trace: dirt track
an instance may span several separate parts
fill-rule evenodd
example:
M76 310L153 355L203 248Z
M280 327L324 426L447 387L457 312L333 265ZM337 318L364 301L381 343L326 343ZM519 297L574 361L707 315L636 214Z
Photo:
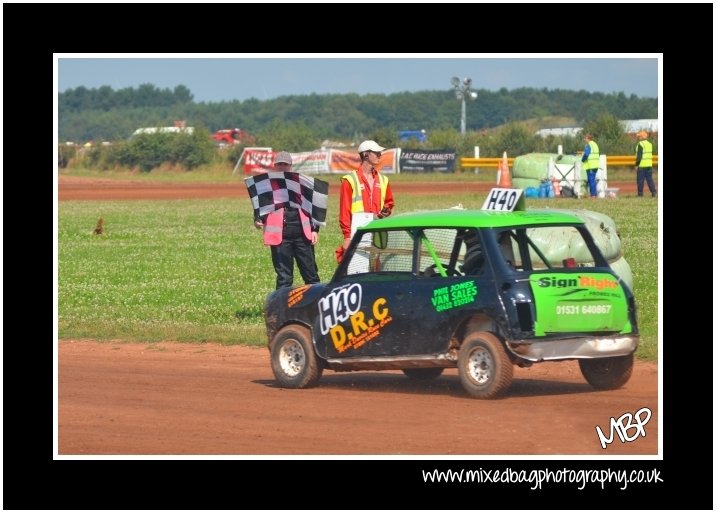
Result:
M172 184L168 183L149 183L137 180L107 180L65 176L61 175L59 179L59 200L110 200L193 199L225 197L247 197L247 192L243 184L191 183ZM458 182L403 183L393 185L394 194L416 194L423 195L432 194L476 192L487 192L495 185L487 182L476 182L472 183ZM620 194L632 194L637 190L634 182L610 182L610 186L620 188ZM330 192L337 193L332 187Z
M657 365L638 362L632 379L620 391L596 392L584 381L575 362L547 363L516 371L515 381L506 399L482 401L469 398L462 389L454 369L432 382L413 382L398 372L325 373L317 388L301 390L280 389L274 384L267 348L169 343L151 344L100 343L89 341L60 341L59 350L59 454L222 454L235 455L370 454L387 455L530 454L657 454ZM595 426L608 433L609 419L647 407L654 413L646 427L647 436L630 443L615 442L602 451Z
M433 382L413 382L398 372L325 373L316 389L290 390L275 387L266 349L173 343L137 344L61 340L59 344L59 455L307 455L656 455L658 450L657 365L637 361L633 376L622 389L599 393L585 382L576 362L546 363L527 369L515 369L515 381L505 399L483 402L466 396L453 369ZM181 185L116 182L60 177L59 200L153 199L196 198L245 195L245 189L226 185L204 184ZM602 450L595 426L608 435L610 420L646 407L653 412L643 436L625 444L618 439ZM400 184L403 193L423 194L465 189L465 184ZM628 192L629 184L613 184Z

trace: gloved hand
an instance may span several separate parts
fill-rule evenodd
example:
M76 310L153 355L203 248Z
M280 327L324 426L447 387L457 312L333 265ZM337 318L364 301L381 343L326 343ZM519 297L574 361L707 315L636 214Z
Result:
M389 208L390 207L384 206L377 215L377 216L379 219L390 216L391 212L391 209Z
M338 264L339 262L339 265L342 261L345 251L344 247L341 244L335 251L335 256Z

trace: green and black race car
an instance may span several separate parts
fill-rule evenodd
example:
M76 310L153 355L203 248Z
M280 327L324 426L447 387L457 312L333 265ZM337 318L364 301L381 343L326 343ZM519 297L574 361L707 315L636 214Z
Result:
M357 231L331 282L276 290L268 296L264 311L273 372L280 386L299 389L316 384L325 368L336 371L401 369L411 379L436 379L447 368L457 367L462 385L469 394L478 398L493 398L505 392L511 384L514 365L525 367L541 361L578 360L583 377L597 389L617 389L629 380L639 339L634 298L628 286L611 269L581 218L547 210L497 212L501 193L501 205L518 203L520 191L494 190L482 210L453 209L405 214L372 221ZM505 194L517 195L505 201Z

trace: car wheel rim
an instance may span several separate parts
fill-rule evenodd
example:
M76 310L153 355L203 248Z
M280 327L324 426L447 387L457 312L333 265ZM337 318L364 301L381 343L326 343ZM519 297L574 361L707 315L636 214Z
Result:
M470 377L475 383L482 385L486 384L491 378L494 367L494 363L489 351L483 348L476 348L470 355L468 368Z
M294 377L298 375L303 369L305 362L305 355L302 347L296 340L289 340L282 346L279 357L280 365L282 370L287 376Z

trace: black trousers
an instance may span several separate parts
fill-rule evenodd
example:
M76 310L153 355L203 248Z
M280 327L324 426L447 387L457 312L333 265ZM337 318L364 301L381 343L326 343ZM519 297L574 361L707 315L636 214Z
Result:
M286 226L283 232L281 245L271 246L272 261L276 274L276 289L284 287L291 287L293 283L294 259L298 267L299 271L305 284L320 283L315 256L315 248L304 235L300 227Z

